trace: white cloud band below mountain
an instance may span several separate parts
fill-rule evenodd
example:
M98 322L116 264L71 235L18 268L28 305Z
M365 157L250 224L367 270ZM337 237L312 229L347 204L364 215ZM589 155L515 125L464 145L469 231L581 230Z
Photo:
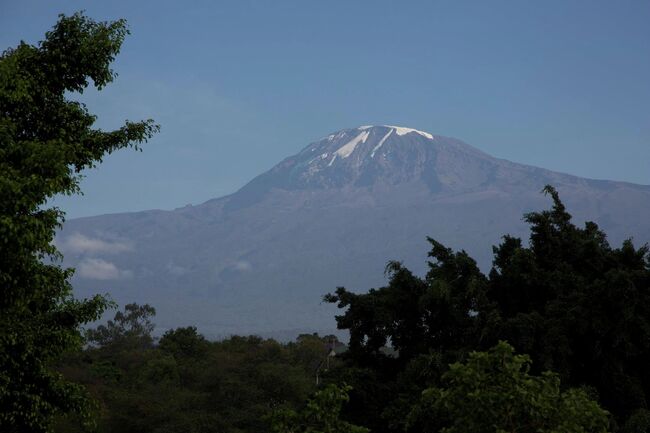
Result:
M252 264L250 262L241 260L234 263L233 267L236 271L243 272L247 272L252 270L253 268Z
M112 280L123 279L132 277L132 272L128 270L121 270L114 264L106 260L94 258L87 258L82 260L77 267L77 272L80 277L89 279L104 280Z
M74 233L66 238L61 248L66 252L75 254L86 253L103 253L114 254L133 250L132 245L125 242L115 241L108 241L97 238L88 237L80 233Z

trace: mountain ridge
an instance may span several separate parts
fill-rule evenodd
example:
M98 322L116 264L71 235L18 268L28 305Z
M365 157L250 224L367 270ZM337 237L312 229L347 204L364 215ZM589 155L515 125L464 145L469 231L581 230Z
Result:
M495 158L455 139L397 126L369 126L338 131L314 142L248 182L235 193L171 211L148 211L98 216L67 221L57 239L66 263L79 269L72 283L81 297L107 289L118 302L147 302L158 307L161 327L196 325L208 335L248 332L283 335L290 330L333 332L333 307L320 304L321 295L341 285L361 291L383 284L383 268L388 260L400 260L420 274L426 269L427 235L435 238L455 249L465 249L487 270L491 261L491 246L507 233L526 238L527 229L521 218L524 213L547 208L551 202L540 193L545 184L553 184L578 221L596 220L615 243L630 235L643 242L650 240L650 186L603 180L592 180Z

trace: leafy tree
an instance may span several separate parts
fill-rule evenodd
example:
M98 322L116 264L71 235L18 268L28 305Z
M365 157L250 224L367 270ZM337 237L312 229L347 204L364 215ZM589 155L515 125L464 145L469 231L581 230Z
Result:
M546 433L605 433L608 426L608 413L600 408L584 391L576 389L561 391L559 378L555 373L546 372L539 376L529 375L530 359L527 355L515 355L512 347L505 342L501 342L487 352L473 352L466 363L454 363L443 376L444 387L428 388L423 394L421 404L411 413L410 422L418 426L418 431L450 433L486 433L491 432Z
M90 329L86 331L86 338L89 343L94 344L100 347L113 346L113 351L117 348L131 348L135 347L144 348L152 347L153 343L152 333L155 327L151 319L156 313L155 308L147 304L139 305L135 303L125 305L124 312L117 312L113 320L109 320L106 325L101 325L94 329Z
M509 341L519 352L531 355L533 374L548 370L557 372L564 385L590 388L602 406L613 414L616 425L627 426L628 419L636 426L643 425L650 396L650 374L647 367L650 356L650 258L648 246L636 248L629 239L618 248L611 247L602 231L592 221L579 228L574 224L554 188L547 186L543 191L552 198L551 209L524 215L531 232L528 246L519 239L507 235L495 249L492 271L486 277L465 252L455 252L431 239L429 271L425 278L417 277L399 264L389 264L390 278L387 286L360 295L342 288L324 298L345 310L337 318L338 327L350 331L350 350L347 356L348 373L344 379L354 387L351 397L349 420L369 426L374 432L397 431L403 423L399 419L411 403L414 392L425 387L438 386L448 364L463 360L471 351L488 349L500 340ZM386 356L384 346L392 347L395 352L394 360ZM370 413L380 414L381 420L371 418ZM426 374L417 374L419 366L425 368Z
M80 172L101 162L103 156L116 150L146 141L158 128L152 121L129 123L114 131L104 131L92 127L96 119L81 103L67 99L68 94L85 90L91 81L100 90L116 77L110 66L128 32L124 21L96 22L79 13L71 16L60 16L59 21L37 46L22 43L0 55L0 430L7 432L48 431L54 414L87 411L87 401L80 387L69 382L51 368L51 364L64 352L81 345L80 325L98 318L107 305L107 301L99 296L84 300L74 300L69 280L73 270L60 267L60 255L51 241L63 221L63 212L56 208L44 208L49 199L58 194L79 193Z
M367 426L374 432L401 431L407 414L426 384L435 383L448 364L455 362L475 347L477 335L481 333L490 314L476 314L477 311L486 311L489 306L486 300L487 280L480 272L475 262L464 252L455 253L434 240L429 238L432 248L429 256L436 260L429 263L430 270L424 280L397 262L390 262L386 269L389 279L387 286L371 290L365 294L357 294L340 287L334 293L325 296L326 301L337 303L339 308L346 308L345 312L336 318L339 328L350 330L349 351L344 355L348 362L340 378L353 386L351 401L346 415L351 422Z
M550 186L543 190L552 197L553 207L549 210L527 214L525 218L531 226L530 246L524 247L519 239L506 237L501 245L495 248L494 266L490 275L489 298L495 302L500 320L494 323L491 331L495 338L507 340L521 352L529 354L538 370L550 369L559 373L564 383L575 386L588 385L595 388L603 405L623 422L637 409L646 408L650 397L650 376L647 366L650 359L650 259L647 245L637 249L629 239L619 248L612 248L606 240L606 236L594 222L587 222L582 229L574 225L557 192Z
M162 351L167 352L177 357L183 357L198 358L206 354L208 347L208 343L204 337L198 333L196 327L185 327L183 328L177 328L172 330L168 330L160 339L158 346Z
M271 419L272 433L368 433L368 429L342 421L339 416L342 406L349 400L348 393L352 388L348 386L339 386L330 384L315 393L304 408L299 412L289 409L280 410L274 413Z
M382 349L389 345L397 352L397 357L403 364L418 355L433 350L443 351L456 350L473 343L475 335L484 323L484 317L475 313L486 308L487 280L475 263L464 251L455 253L429 237L432 249L429 255L437 261L429 263L430 269L425 279L416 276L398 262L390 262L385 269L390 279L388 285L380 289L372 289L366 294L355 294L339 286L335 293L324 296L325 301L337 304L339 308L347 308L345 313L336 317L338 328L350 330L350 354L360 362L372 363L387 356Z
M330 356L330 353L345 347L345 345L339 341L335 335L320 336L316 333L312 334L302 334L298 336L295 343L289 343L288 347L291 351L293 355L293 362L303 366L307 371L311 372L313 379L320 381L322 376L326 376L331 368L335 367L339 364L339 360L334 356Z

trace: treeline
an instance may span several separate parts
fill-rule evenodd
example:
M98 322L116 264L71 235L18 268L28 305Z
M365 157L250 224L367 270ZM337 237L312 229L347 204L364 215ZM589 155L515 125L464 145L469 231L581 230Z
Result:
M329 348L337 346L335 337L301 336L293 343L283 344L253 336L241 337L236 336L220 341L208 341L192 327L180 328L168 331L156 343L152 337L154 309L147 305L129 304L107 324L86 332L88 345L83 351L71 353L59 363L59 369L68 379L84 385L97 404L93 416L98 432L255 432L268 431L273 411L299 408L316 389L316 376L323 367ZM65 432L82 431L83 421L70 416L58 419L56 431ZM338 360L331 360L328 365L333 366Z
M153 308L130 304L110 322L86 333L88 347L66 358L60 368L70 380L84 384L99 404L96 415L100 432L388 432L626 432L650 432L650 412L646 406L650 388L650 264L647 247L637 248L628 240L619 248L610 247L603 232L592 222L577 228L553 187L545 188L554 201L552 209L524 216L532 228L529 247L508 235L494 250L494 266L487 276L465 252L455 252L432 239L428 274L422 279L395 261L388 265L388 285L359 295L341 287L324 298L342 308L337 327L348 331L351 339L345 347L333 336L301 335L295 342L284 344L255 337L234 337L218 342L208 342L192 327L167 331L155 345L151 336ZM74 431L79 422L69 417L60 420L59 431Z

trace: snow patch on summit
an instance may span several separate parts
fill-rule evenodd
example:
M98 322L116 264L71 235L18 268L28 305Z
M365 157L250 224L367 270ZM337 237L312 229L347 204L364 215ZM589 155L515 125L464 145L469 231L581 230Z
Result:
M361 133L351 140L344 145L335 152L335 154L340 156L343 158L347 158L354 150L359 143L365 143L369 135L369 131Z
M433 135L429 133L411 128L395 126L387 125L383 125L383 126L391 128L395 131L398 136L400 136L415 132L416 133L421 135L431 140L433 140Z
M373 149L371 153L371 158L374 158L374 156L377 150L380 148L393 132L394 130L395 129L390 129L389 131L380 141Z

